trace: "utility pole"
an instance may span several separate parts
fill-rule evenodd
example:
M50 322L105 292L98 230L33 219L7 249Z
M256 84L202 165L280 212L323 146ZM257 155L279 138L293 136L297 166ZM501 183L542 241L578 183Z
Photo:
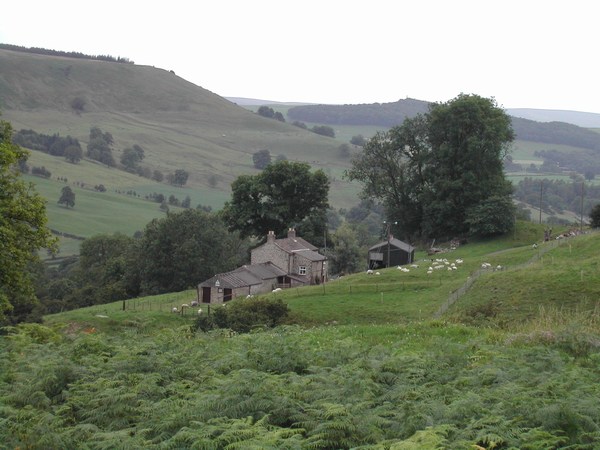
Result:
M543 180L541 180L540 187L540 198L539 217L539 222L541 225L542 221L542 207L543 189Z
M584 181L582 181L581 188L581 200L580 219L580 232L582 232L583 228L583 216L584 196Z

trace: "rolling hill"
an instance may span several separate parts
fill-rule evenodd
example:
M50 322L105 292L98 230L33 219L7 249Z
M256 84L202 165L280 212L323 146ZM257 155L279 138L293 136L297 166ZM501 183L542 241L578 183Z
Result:
M70 135L86 144L92 125L111 133L115 141L115 160L119 160L122 149L137 144L145 150L144 164L167 173L183 167L190 173L187 186L205 191L216 190L228 193L230 183L242 173L254 173L252 153L267 148L273 156L283 155L290 160L308 161L313 167L331 170L348 165L348 161L339 156L338 142L288 124L264 118L230 102L165 70L147 66L26 53L0 49L0 109L3 119L12 123L15 130L32 129L40 133ZM79 110L71 106L76 101L83 105ZM208 181L210 177L217 180L216 186Z

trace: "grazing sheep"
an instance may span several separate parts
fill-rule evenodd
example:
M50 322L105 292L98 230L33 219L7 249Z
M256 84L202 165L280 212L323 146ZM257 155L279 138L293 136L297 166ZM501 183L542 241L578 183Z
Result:
M456 259L456 263L458 264L462 264L463 262L463 260L461 259Z
M198 306L198 301L195 300L191 302L191 306L193 307L194 306Z
M376 272L375 275L380 275L380 272Z
M411 264L411 267L414 268L419 268L419 265L415 264Z
M200 315L202 314L202 309L198 309L197 314Z
M537 249L538 246L537 243L535 243L532 245L532 249Z
M178 313L179 311L177 307L173 307L171 311L174 313Z
M367 274L373 274L374 273L373 270L369 269L368 271L367 269Z
M271 292L278 292L282 290L281 288L276 288Z

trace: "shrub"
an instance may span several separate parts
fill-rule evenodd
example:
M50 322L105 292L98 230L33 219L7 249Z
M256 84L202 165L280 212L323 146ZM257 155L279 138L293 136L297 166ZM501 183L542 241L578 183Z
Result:
M289 309L287 305L283 303L281 299L257 298L235 300L215 310L213 314L209 316L202 316L197 319L194 324L193 329L205 331L218 328L227 328L239 333L246 333L257 327L264 327L271 328L276 326L282 324L289 314Z

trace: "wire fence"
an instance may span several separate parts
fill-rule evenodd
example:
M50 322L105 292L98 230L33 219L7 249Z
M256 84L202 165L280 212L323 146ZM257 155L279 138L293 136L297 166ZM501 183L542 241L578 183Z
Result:
M434 318L438 319L457 301L467 292L478 278L484 274L489 273L489 270L483 269L478 269L472 273L461 287L451 293L449 296L434 314ZM563 243L567 239L560 239L545 243L543 246L538 247L537 252L527 261L523 263L510 266L503 266L501 270L518 270L527 267L541 259L545 253L556 248Z

